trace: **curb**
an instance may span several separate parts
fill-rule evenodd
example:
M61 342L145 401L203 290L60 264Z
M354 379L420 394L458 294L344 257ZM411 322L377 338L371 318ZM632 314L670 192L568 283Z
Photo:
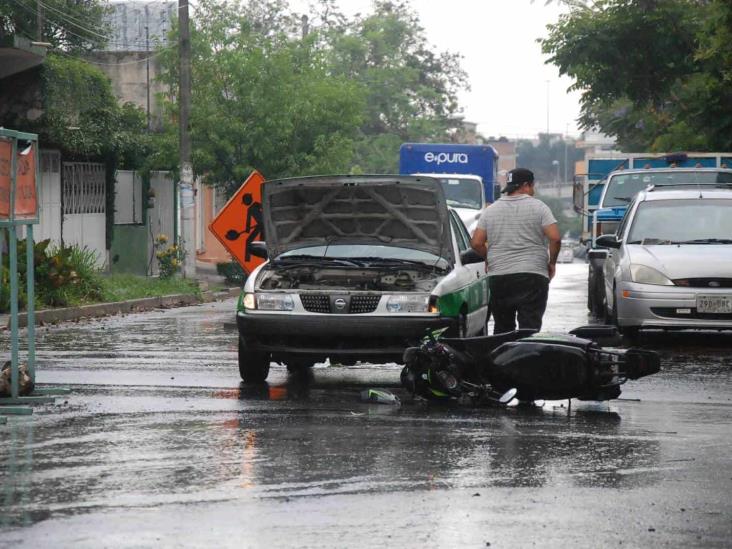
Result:
M35 312L35 324L50 324L87 318L95 318L134 312L142 312L155 309L180 307L213 302L239 296L240 288L230 288L220 292L205 291L199 296L188 294L179 294L130 300L118 302L102 303L73 307L40 310ZM0 329L9 329L10 315L1 315L0 320ZM19 313L18 318L19 328L27 327L27 313Z

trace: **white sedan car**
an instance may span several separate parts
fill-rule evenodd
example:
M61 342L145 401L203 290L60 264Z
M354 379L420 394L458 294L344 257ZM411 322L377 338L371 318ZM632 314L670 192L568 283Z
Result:
M677 328L732 329L732 186L710 185L671 189L660 188L640 192L630 207L615 235L604 235L598 238L597 245L610 247L611 251L604 265L604 273L607 313L623 332L634 335L642 328Z
M470 248L468 232L456 213L448 208L442 187L436 179L410 176L330 176L268 181L263 184L262 195L266 242L254 243L249 252L269 259L246 280L238 306L237 321L239 332L239 372L245 382L261 382L267 378L271 361L283 362L291 369L305 368L328 357L344 362L367 360L380 362L401 361L404 349L418 342L428 331L448 327L455 335L470 336L484 333L487 324L488 291L484 260Z

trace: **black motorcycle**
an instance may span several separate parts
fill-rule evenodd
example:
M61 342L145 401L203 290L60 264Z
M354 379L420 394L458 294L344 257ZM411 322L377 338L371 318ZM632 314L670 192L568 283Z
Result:
M656 373L660 370L660 359L656 352L636 348L622 349L602 347L620 344L620 337L616 328L611 326L584 326L565 334L537 333L531 330L520 330L498 335L467 338L442 338L440 333L430 334L419 347L408 348L404 354L404 367L401 373L401 384L415 395L430 399L452 399L467 400L472 404L489 403L506 404L515 398L522 401L575 399L600 401L618 398L623 383Z

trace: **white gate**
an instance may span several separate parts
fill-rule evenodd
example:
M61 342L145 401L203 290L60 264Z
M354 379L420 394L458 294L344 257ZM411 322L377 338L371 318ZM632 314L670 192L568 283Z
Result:
M42 150L40 157L39 207L39 224L34 225L34 241L39 242L50 238L54 244L60 244L61 240L61 169L60 152Z
M63 241L67 246L76 244L81 247L85 247L96 252L98 266L102 267L106 259L106 218L105 167L101 163L63 162L62 193L63 219L62 231Z
M161 234L165 234L169 239L170 244L174 241L174 222L175 211L174 182L170 173L166 171L152 171L150 174L150 187L154 194L154 207L148 210L148 219L151 238L154 238ZM153 254L151 257L151 274L159 274L158 263Z

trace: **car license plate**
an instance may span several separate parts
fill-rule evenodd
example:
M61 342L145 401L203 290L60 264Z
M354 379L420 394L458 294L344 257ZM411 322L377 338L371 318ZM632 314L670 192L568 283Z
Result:
M732 295L697 295L697 313L732 314Z

